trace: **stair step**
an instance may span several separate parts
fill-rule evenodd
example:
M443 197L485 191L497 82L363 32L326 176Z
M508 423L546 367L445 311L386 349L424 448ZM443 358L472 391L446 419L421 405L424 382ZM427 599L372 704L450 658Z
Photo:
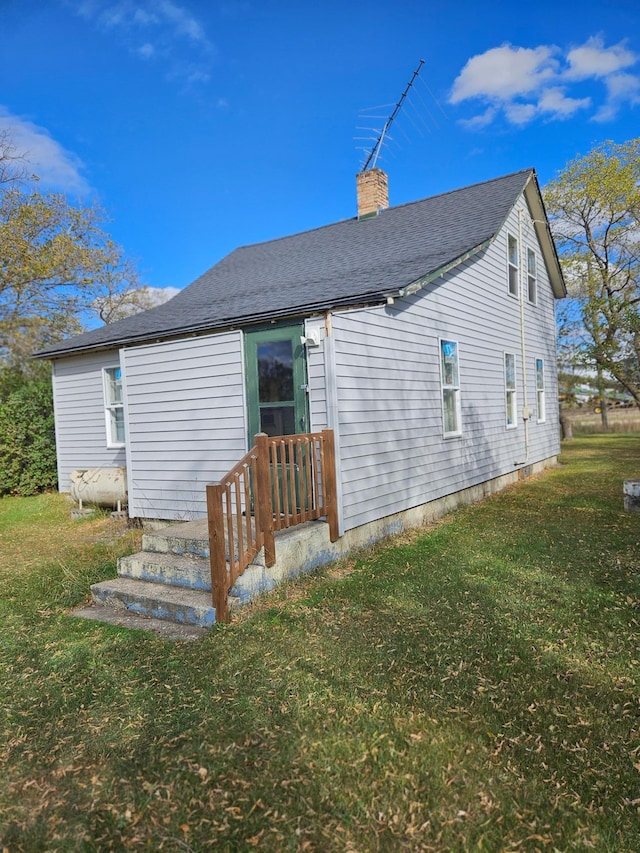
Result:
M192 625L180 624L151 617L144 617L131 611L116 608L92 601L92 603L75 608L70 612L73 616L116 626L155 633L165 639L182 641L199 639L207 635L210 629Z
M181 588L176 586L123 577L92 584L91 589L93 598L97 603L117 609L124 610L141 615L188 625L194 625L202 627L211 627L215 622L215 610L212 605L210 594L204 591Z
M179 555L173 552L154 552L144 551L118 559L118 577L129 578L166 584L190 589L206 591L211 589L211 578L210 563L208 557L200 557L193 554Z
M175 524L145 533L142 538L142 545L143 551L157 553L171 553L181 556L192 555L209 559L210 550L207 520L192 521ZM232 522L235 531L234 540L237 559L237 541L238 517L233 515ZM243 515L241 522L243 537L243 542L246 542L246 519ZM228 536L225 528L225 545L228 560L229 555ZM255 521L251 517L250 522L252 535L255 535Z
M206 520L175 524L152 531L143 534L142 543L143 550L156 553L172 553L178 555L186 555L190 554L205 558L209 557L209 548L208 529Z

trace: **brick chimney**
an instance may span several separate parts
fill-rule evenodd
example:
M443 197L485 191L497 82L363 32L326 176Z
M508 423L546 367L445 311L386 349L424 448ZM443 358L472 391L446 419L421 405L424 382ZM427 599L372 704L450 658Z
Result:
M379 211L389 207L388 186L388 177L386 173L377 167L358 173L356 177L357 183L357 197L358 219L368 218L377 215Z

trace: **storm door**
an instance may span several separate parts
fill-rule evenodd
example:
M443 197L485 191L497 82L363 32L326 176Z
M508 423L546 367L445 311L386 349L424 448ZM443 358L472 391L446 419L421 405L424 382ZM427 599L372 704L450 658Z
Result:
M273 327L245 334L245 349L249 435L249 446L253 444L254 437L259 431L271 436L309 432L307 392L306 352L301 340L304 330L302 325Z

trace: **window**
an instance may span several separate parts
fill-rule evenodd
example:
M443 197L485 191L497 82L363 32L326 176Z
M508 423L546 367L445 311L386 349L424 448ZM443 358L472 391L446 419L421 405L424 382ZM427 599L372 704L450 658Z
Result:
M537 287L536 264L536 257L534 251L528 248L527 253L527 273L528 295L529 303L536 304L537 300Z
M546 420L545 388L544 381L544 366L543 359L538 358L535 363L536 365L536 386L537 408L537 421L540 423Z
M517 428L517 400L516 377L516 364L515 355L511 353L505 353L504 358L505 380L506 424L507 428Z
M519 256L518 241L515 237L508 233L508 286L509 292L513 297L518 297L519 293L518 283L519 275Z
M461 434L460 400L460 391L458 357L458 343L446 340L440 340L441 382L442 386L443 416L444 433L445 437L459 435Z
M125 439L121 367L104 368L104 390L107 438L107 446L113 446L124 445Z

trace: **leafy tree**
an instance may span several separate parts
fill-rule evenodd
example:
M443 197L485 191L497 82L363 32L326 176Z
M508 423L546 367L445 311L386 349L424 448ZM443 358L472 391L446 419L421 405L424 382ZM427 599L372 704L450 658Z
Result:
M150 290L141 286L136 267L104 230L106 215L98 205L78 206L71 204L63 194L39 191L37 177L30 174L24 157L16 151L10 132L4 130L0 135L0 369L19 372L28 379L40 369L29 364L31 352L82 330L92 316L106 323L152 306Z
M5 358L14 356L23 348L25 339L35 348L81 330L83 323L99 301L109 295L134 290L138 285L137 274L132 264L124 258L122 251L101 229L105 214L96 206L76 207L70 204L62 194L33 192L11 187L0 196L0 342Z
M640 138L620 144L608 141L596 146L588 155L572 160L543 191L571 300L568 309L563 312L560 333L560 352L565 364L580 363L595 367L599 375L608 374L620 383L640 404Z
M51 383L50 378L26 383L11 393L0 407L0 494L31 495L56 486L57 478L54 424Z
M63 194L39 191L38 178L31 174L25 157L17 151L10 132L0 130L0 493L29 494L54 486L57 480L50 369L49 364L31 359L33 352L82 330L92 315L106 323L149 306L149 290L141 288L135 266L125 258L122 249L104 232L105 214L97 205L79 206L71 204Z

